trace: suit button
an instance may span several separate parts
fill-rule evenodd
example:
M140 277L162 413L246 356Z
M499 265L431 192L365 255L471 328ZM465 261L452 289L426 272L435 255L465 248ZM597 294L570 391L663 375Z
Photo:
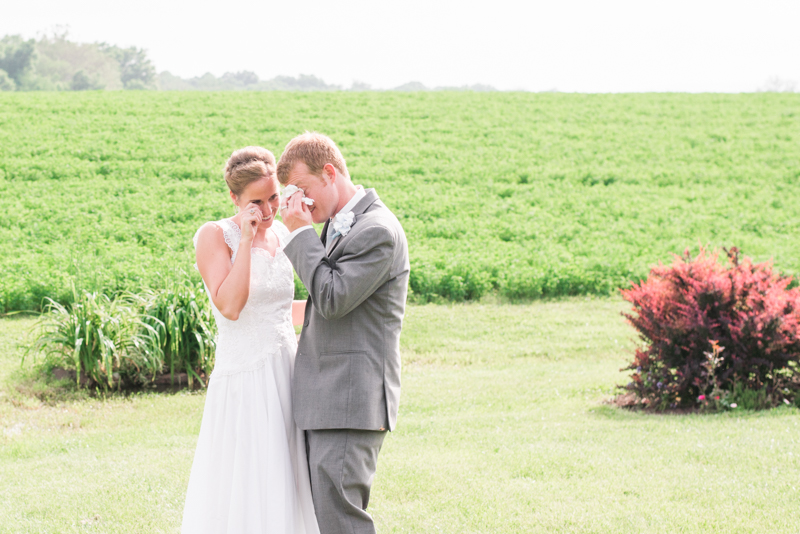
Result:
M309 325L309 321L310 320L306 319L303 324L304 328L305 327Z

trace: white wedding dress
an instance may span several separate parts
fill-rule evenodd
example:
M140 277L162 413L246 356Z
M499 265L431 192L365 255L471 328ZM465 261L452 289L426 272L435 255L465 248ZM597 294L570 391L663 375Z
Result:
M296 428L292 414L290 387L297 344L291 318L291 308L294 292L292 265L279 246L274 257L261 248L252 248L250 289L248 301L235 322L225 318L211 302L218 329L215 367L209 381L200 432L187 491L181 533L186 534L315 534L319 532L313 506L303 431ZM240 228L232 221L224 219L213 224L220 226L235 260L241 236ZM289 232L282 223L274 220L272 228L282 245ZM193 241L197 247L197 233Z

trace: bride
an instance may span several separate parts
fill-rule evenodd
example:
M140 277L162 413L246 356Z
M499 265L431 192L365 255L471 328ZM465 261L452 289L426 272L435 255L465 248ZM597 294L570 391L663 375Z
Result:
M279 189L274 155L261 147L247 147L233 152L225 167L224 175L238 213L234 217L204 224L195 235L196 261L210 299L219 331L215 367L209 382L200 432L187 491L182 526L183 534L214 533L307 533L319 533L312 502L304 436L296 427L292 415L290 386L297 343L291 319L291 308L294 291L292 266L280 246L290 232L276 218L279 202Z

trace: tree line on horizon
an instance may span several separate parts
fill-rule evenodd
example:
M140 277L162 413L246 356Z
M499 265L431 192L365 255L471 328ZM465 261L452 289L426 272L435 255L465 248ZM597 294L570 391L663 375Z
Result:
M234 91L238 90L269 91L281 90L286 91L367 91L376 90L363 82L354 82L349 88L327 83L314 75L278 76L264 81L251 71L228 72L218 77L210 73L190 78L182 78L167 71L158 72L144 49L133 47L125 48L105 43L81 43L69 40L67 32L55 32L37 39L25 39L18 35L7 35L0 39L0 91L72 91L99 90ZM429 88L418 82L410 82L391 89L397 91L459 90L470 91L497 91L493 86L481 84L467 86Z

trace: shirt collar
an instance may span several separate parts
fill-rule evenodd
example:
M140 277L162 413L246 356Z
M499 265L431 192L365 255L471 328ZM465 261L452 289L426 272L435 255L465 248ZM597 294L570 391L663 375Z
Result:
M356 192L349 202L335 215L345 214L353 210L359 201L363 199L366 195L366 191L364 189L360 184L355 187L357 188Z

